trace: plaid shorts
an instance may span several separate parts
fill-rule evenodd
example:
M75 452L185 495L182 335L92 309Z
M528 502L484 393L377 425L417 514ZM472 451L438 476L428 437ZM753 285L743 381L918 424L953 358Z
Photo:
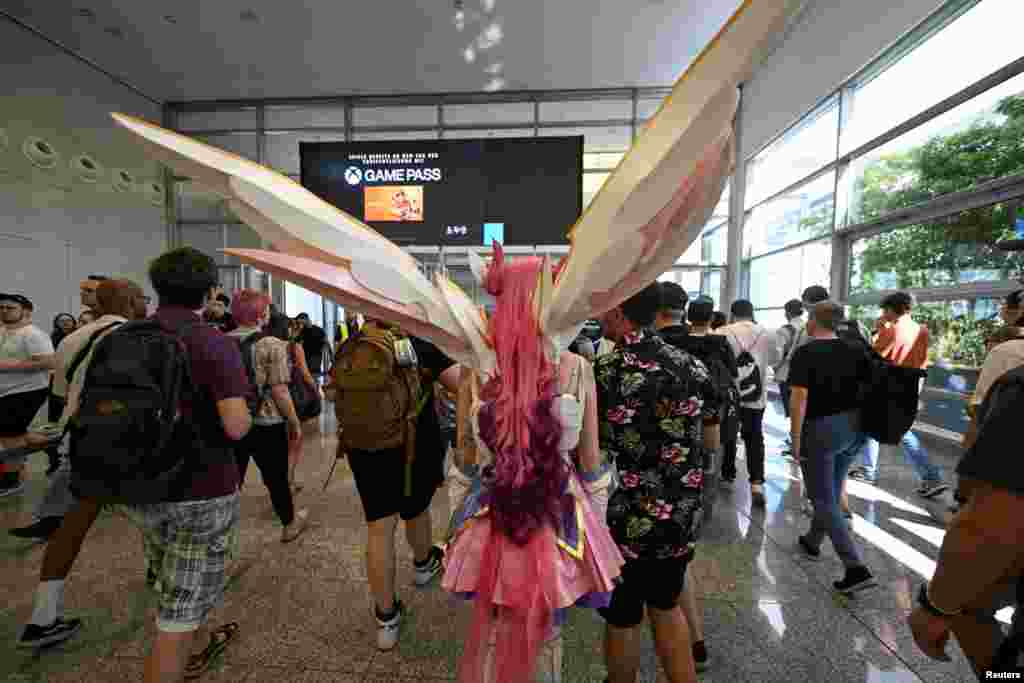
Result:
M209 613L219 606L223 598L229 564L237 556L239 541L240 497L237 492L227 496L213 499L142 505L121 505L121 509L142 532L145 558L149 572L155 575L159 601L157 624L159 630L169 632L193 632L205 623Z

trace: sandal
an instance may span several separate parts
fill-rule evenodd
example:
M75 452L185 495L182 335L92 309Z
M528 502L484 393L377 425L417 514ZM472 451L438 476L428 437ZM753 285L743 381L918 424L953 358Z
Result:
M220 627L211 632L209 643L201 653L190 657L184 676L186 680L192 680L198 678L209 669L211 665L224 651L237 634L240 626L235 622L231 622Z

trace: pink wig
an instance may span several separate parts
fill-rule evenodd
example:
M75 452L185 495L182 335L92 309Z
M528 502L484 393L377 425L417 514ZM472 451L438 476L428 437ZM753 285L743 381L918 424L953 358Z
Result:
M533 299L540 277L551 277L542 271L542 261L537 258L520 258L506 262L500 245L496 245L494 259L487 272L483 287L496 298L496 308L488 323L497 358L497 374L484 386L481 397L486 402L480 413L481 437L495 455L493 481L486 481L491 505L497 527L519 545L525 544L535 529L546 521L558 524L561 516L560 502L569 478L569 470L558 450L560 424L552 411L558 375L544 353L541 331L533 310Z
M246 327L254 327L258 325L271 301L269 295L250 289L243 289L235 292L232 298L232 316L239 326Z

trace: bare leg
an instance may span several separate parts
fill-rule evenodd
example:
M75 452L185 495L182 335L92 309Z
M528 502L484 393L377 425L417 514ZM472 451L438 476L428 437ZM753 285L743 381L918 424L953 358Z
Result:
M696 590L695 581L695 577L689 572L686 577L681 598L681 606L694 643L704 641L703 620L702 612L698 607L695 595Z
M662 667L671 683L695 683L697 679L689 630L681 609L677 607L670 610L661 610L648 606L648 613L652 627L656 651Z
M47 544L40 574L40 581L62 580L67 577L79 553L85 537L97 518L101 507L97 502L86 500L79 500L75 506L65 517L61 526Z
M405 523L406 538L414 553L414 560L421 563L428 559L432 547L433 531L430 509L428 507L423 513Z
M604 644L606 665L609 683L635 683L640 666L639 626L628 628L620 628L607 624Z
M394 608L396 564L394 535L398 519L397 514L368 524L367 561L367 575L375 605L379 611L386 614L391 612Z
M845 514L849 514L850 510L849 501L847 493L847 485L848 479L844 479L842 485L840 499L840 505L841 511Z
M152 650L145 664L144 683L178 683L183 680L183 676L187 663L194 632L182 632L184 633L158 631Z

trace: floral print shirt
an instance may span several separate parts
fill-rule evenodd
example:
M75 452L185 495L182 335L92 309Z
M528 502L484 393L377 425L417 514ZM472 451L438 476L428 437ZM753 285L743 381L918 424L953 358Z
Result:
M614 351L598 359L595 366L600 427L600 446L604 457L617 465L621 484L609 501L607 521L613 537L627 560L683 558L691 556L702 513L703 466L706 458L703 443L704 424L717 422L721 400L705 366L696 358L668 344L656 335L641 332L628 335Z

